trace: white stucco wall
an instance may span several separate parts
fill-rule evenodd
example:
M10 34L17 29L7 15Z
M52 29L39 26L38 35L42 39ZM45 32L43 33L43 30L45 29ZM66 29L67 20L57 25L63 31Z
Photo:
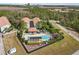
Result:
M5 28L8 28L12 25L9 24L1 27L0 28L1 28L1 32L3 32Z

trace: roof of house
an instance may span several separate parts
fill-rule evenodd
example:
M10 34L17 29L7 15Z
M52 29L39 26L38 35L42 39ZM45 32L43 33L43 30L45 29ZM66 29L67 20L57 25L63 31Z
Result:
M40 21L39 17L36 17L32 19L33 21L35 24L39 22ZM27 18L29 17L24 17L22 20L27 23L31 20L31 19Z
M40 18L39 17L35 17L34 19L33 17L33 21L35 24L39 22L40 20Z
M22 20L27 23L31 20L27 17L24 17Z
M36 32L37 30L37 29L33 27L32 29L32 27L28 29L28 32Z
M1 17L0 18L0 27L10 24L10 23L7 18L8 17L3 16Z

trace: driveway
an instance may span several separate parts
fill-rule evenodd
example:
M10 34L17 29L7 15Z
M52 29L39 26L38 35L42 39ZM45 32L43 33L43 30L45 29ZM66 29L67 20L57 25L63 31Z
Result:
M2 33L0 33L0 55L4 55L4 47L2 37Z

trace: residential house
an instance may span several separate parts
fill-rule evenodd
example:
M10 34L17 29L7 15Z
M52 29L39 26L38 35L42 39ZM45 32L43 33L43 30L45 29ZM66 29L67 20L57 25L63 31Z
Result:
M27 23L28 32L33 33L33 32L37 32L37 30L35 26L40 20L38 17L32 18L34 19L29 19L28 17L24 17L22 20Z
M23 38L28 41L28 43L32 42L32 43L36 42L40 43L44 41L48 41L50 39L50 35L49 35L45 33L38 32L40 33L37 32L40 31L36 28L36 24L41 21L40 20L38 17L32 18L34 19L29 19L26 17L22 19L27 23L28 27L29 25L28 29L28 33L23 33L22 39ZM32 34L29 34L30 33Z
M10 27L11 25L8 19L6 18L8 17L3 16L1 17L0 18L0 32L3 32L5 29Z

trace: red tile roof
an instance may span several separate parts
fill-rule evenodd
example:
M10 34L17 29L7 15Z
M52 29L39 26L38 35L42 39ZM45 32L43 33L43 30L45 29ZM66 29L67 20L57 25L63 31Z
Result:
M40 21L39 17L36 17L32 19L33 21L35 24L39 22ZM31 19L27 18L29 17L24 17L22 20L27 23L31 20Z
M38 30L36 28L32 28L32 27L28 29L28 32L36 32Z
M27 17L24 17L22 20L27 23L31 20Z
M10 24L10 23L7 18L8 17L3 16L1 17L0 18L0 27Z
M36 17L32 19L34 20L33 21L35 24L39 22L40 20L40 18Z

